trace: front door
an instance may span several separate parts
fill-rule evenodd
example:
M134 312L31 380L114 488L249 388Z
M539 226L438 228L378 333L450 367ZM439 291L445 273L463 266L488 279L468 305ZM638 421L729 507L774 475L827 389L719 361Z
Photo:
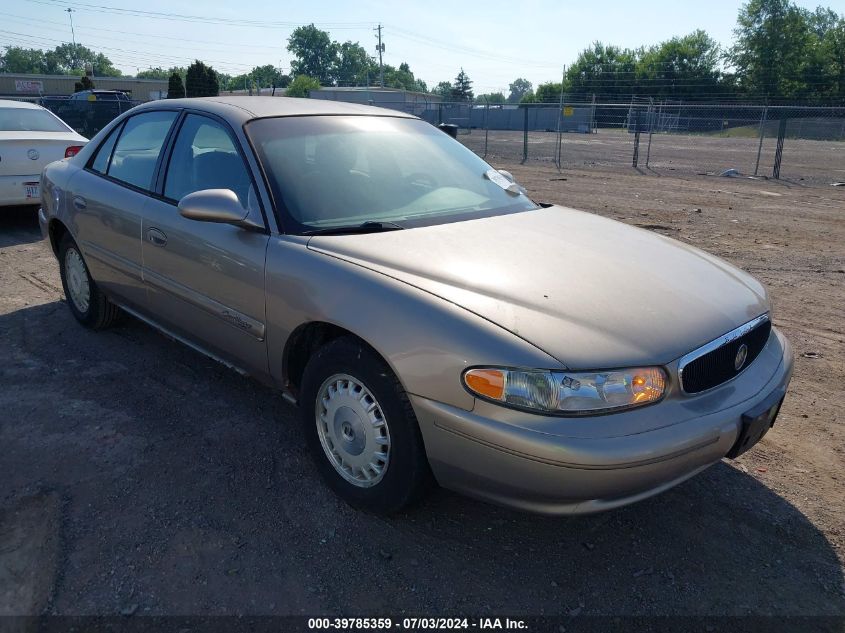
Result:
M142 230L143 271L150 311L163 326L223 360L254 375L266 375L268 367L265 339L265 311L264 272L269 233L229 225L191 220L181 216L177 207L178 201L187 194L206 189L231 189L254 220L263 221L251 178L233 137L223 123L205 116L189 113L183 121L173 146L165 173L162 199L151 199L145 209Z

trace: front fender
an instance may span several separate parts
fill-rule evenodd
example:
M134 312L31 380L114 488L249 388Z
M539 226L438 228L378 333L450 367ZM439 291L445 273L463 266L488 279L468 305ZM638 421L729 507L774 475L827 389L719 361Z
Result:
M472 365L500 365L553 368L561 366L558 361L515 335L457 305L381 273L307 248L307 239L299 236L272 237L267 253L266 276L267 341L271 375L278 384L283 385L283 351L290 334L302 324L314 321L331 323L352 332L367 342L386 360L409 393L469 410L474 407L474 398L463 388L460 377L463 370Z

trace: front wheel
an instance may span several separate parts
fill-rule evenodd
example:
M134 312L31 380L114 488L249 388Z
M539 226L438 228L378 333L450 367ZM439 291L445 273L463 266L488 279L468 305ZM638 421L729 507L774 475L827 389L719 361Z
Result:
M423 495L432 479L415 415L405 392L390 368L367 346L352 338L339 338L325 345L310 360L303 375L300 403L303 426L310 449L323 478L338 495L354 507L382 514L396 512L410 505Z
M87 266L77 245L68 233L60 241L59 254L60 275L65 295L69 306L75 318L82 324L92 329L102 329L111 325L119 317L120 309L109 300L99 289L89 273Z

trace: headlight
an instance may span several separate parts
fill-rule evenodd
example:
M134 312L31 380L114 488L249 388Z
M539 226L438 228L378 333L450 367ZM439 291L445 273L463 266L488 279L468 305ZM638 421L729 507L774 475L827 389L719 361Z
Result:
M639 367L612 371L579 372L492 368L476 368L468 370L463 374L463 383L469 391L482 398L515 408L561 415L577 415L594 414L649 404L661 399L665 391L666 379L664 371L658 367Z

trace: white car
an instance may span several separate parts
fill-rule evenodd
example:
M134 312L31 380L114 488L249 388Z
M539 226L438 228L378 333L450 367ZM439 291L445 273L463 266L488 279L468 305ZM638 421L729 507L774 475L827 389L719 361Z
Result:
M48 110L36 104L9 100L0 100L0 206L40 204L40 186L41 172L46 165L54 161L74 156L88 141Z

